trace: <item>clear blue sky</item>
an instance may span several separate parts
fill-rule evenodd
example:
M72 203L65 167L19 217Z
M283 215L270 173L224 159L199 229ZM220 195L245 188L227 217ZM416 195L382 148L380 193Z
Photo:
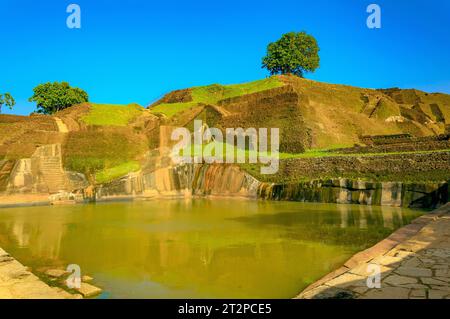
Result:
M317 38L320 48L321 68L306 77L320 81L375 88L388 87L416 88L428 91L450 92L450 0L388 0L382 1L342 0L272 0L183 1L167 0L162 1L130 0L54 0L0 0L0 92L9 91L18 100L13 114L29 114L35 106L27 101L33 87L42 82L55 81L66 81L87 91L91 101L102 103L128 103L135 102L146 105L172 89L215 83L239 83L266 77L268 73L260 67L268 43L274 41L286 32L304 30ZM380 4L382 11L382 28L377 30L366 28L366 7L371 3ZM66 8L71 2L81 5L82 28L78 30L66 28Z

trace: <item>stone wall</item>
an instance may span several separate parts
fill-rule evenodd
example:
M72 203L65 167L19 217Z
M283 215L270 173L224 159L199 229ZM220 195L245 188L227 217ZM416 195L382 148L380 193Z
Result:
M350 148L346 148L334 150L334 152L346 154L369 153L381 153L404 152L423 151L446 150L450 149L450 140L431 140L427 141L413 142L393 144L373 145L362 147L364 146L357 146Z
M61 151L59 145L48 145L37 150L31 158L14 161L1 161L0 166L0 179L7 193L70 193L76 190L84 189L84 200L105 200L123 198L181 197L204 196L234 196L254 199L314 202L415 207L436 207L448 201L449 193L448 184L445 180L437 182L387 182L356 178L321 178L316 176L334 173L343 177L347 171L363 175L369 173L383 174L389 172L422 174L428 171L447 171L450 160L450 152L402 155L349 157L350 156L294 159L281 161L279 181L284 176L304 177L307 181L261 182L236 165L220 164L193 164L173 165L169 157L157 152L149 152L141 170L97 187L87 189L88 183L82 174L64 171L61 162Z
M215 196L236 196L252 198L256 198L258 181L237 167L232 165L183 164L183 165L168 167L161 167L151 171L142 171L130 174L113 182L102 185L97 191L97 199L104 200L120 197L161 197L202 196L214 195Z
M325 179L330 178L349 177L353 178L364 177L369 180L375 177L389 181L405 181L409 180L418 181L428 181L430 175L437 175L432 177L438 178L442 181L447 181L450 176L450 151L443 152L423 153L396 154L357 156L329 156L310 158L293 158L280 161L280 168L277 174L269 176L267 181L293 181L301 179L306 180Z
M343 178L291 183L262 183L235 165L201 164L185 164L180 166L168 167L159 167L152 171L132 173L122 178L107 184L102 185L97 191L97 200L105 200L123 197L133 198L137 197L236 196L254 199L353 204L409 207L432 208L448 202L449 191L447 182L435 183L424 183L378 182Z
M305 182L286 184L278 184L260 183L258 190L258 197L267 200L279 200L309 202L316 202L369 205L426 208L434 208L448 202L449 194L448 183L414 183L410 184L398 182L375 182L358 180L342 179L332 179L328 180L316 180Z
M218 103L220 107L233 115L225 117L218 123L219 127L226 128L241 127L245 129L250 127L259 128L280 128L280 152L301 153L311 145L311 138L301 110L298 106L301 96L289 85L255 93L222 100Z

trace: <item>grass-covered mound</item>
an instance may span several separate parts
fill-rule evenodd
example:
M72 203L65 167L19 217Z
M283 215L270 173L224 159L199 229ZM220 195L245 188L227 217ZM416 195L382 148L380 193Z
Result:
M430 94L415 90L404 90L394 89L395 94L388 94L388 90L375 90L343 85L332 84L314 81L291 76L280 77L287 85L292 86L299 97L298 107L304 119L305 129L309 131L310 138L310 144L307 148L327 148L348 147L360 142L360 135L383 135L407 133L417 137L441 134L445 131L445 124L450 122L450 96L443 94Z
M75 132L70 132L63 146L63 153L64 165L66 169L83 173L89 176L92 181L96 178L96 182L105 182L139 169L138 159L148 150L147 140L144 135L135 133L131 128L125 127L107 127L99 129L98 128Z
M150 111L156 114L163 114L169 118L169 125L190 127L195 119L201 119L209 125L220 128L253 127L279 128L281 133L280 143L282 152L295 153L310 149L325 149L347 147L360 143L360 135L385 135L406 133L417 137L441 134L445 131L445 125L450 123L450 96L445 94L430 94L415 90L376 90L317 82L293 76L274 76L263 80L237 85L212 85L180 90L169 93L150 107ZM201 105L214 105L218 109L206 108Z
M107 126L125 126L138 117L143 113L144 109L143 107L137 104L122 105L89 103L91 107L88 113L82 117L82 121L88 125Z
M266 79L240 84L225 85L215 84L204 86L195 87L185 90L185 93L181 95L179 99L176 98L172 99L166 96L166 98L150 107L151 112L156 113L161 113L165 115L169 118L182 111L193 107L199 104L216 104L220 101L226 99L245 95L263 91L282 86L284 84L276 77L271 77Z
M148 140L144 132L138 130L132 125L147 111L138 104L120 105L112 104L86 103L85 107L75 106L64 111L67 113L57 114L67 122L69 118L78 122L79 129L69 132L63 145L63 161L66 169L86 174L92 182L101 183L107 182L140 169L139 160L149 149Z

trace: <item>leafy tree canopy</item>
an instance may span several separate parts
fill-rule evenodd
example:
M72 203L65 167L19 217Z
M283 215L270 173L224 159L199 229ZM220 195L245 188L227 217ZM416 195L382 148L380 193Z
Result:
M267 54L262 61L262 67L268 69L272 75L277 74L293 74L302 77L305 72L313 72L319 67L320 59L318 53L320 49L319 48L316 39L312 36L304 32L292 32L284 34L278 41L269 44L267 48Z
M28 99L31 102L36 102L37 106L37 113L51 114L79 103L88 102L88 94L81 89L72 87L66 82L48 82L37 86L33 89L34 95Z
M10 93L3 93L5 94L0 94L0 113L1 113L3 105L7 105L11 110L15 104L15 100L14 99L11 95Z

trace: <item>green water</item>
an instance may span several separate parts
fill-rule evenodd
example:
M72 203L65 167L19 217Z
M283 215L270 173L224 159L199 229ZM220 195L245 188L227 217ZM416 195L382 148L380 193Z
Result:
M0 209L0 246L26 265L36 269L43 266L65 266L69 264L79 264L83 273L95 277L94 283L105 290L101 297L116 298L292 298L307 285L339 266L356 252L372 245L417 216L420 212L400 208L285 202L272 202L233 200L200 200L176 200L110 203L91 205L16 208Z

